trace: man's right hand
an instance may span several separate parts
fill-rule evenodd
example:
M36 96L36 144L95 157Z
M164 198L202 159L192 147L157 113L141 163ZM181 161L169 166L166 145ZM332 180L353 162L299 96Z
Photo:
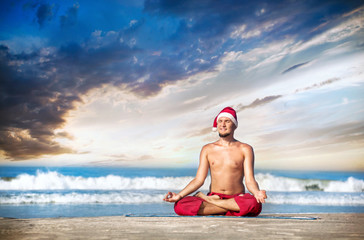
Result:
M168 192L164 198L163 200L169 202L176 202L180 200L181 199L183 198L178 194L172 192Z

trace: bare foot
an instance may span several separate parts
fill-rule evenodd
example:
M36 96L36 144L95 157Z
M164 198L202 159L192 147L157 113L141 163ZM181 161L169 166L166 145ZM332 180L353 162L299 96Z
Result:
M193 196L201 198L205 200L205 199L207 196L201 192L198 192Z
M206 202L210 202L212 200L216 200L221 198L217 195L208 196L204 194L201 192L197 192L194 196L198 197L206 201Z

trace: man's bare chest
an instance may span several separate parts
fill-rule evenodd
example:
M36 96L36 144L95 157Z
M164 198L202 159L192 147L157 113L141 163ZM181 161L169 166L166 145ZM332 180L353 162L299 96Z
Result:
M210 167L217 168L226 168L224 167L233 168L239 168L243 166L244 159L244 155L237 151L214 151L208 155L208 159L210 166Z

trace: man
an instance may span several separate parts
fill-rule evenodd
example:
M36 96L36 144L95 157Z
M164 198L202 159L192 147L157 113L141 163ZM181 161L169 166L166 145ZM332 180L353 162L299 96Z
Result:
M230 216L256 216L260 214L264 202L267 197L265 191L260 189L254 177L254 155L252 147L247 144L237 141L234 137L234 132L238 125L236 113L233 108L227 107L222 110L214 120L213 129L218 131L220 138L218 141L205 145L202 149L200 155L200 161L196 176L184 189L177 194L169 191L165 196L164 201L171 202L175 202L174 210L179 215L212 215L216 214ZM211 177L210 193L207 195L199 192L193 196L186 196L198 190L203 185L208 173L209 168ZM244 176L248 190L254 195L245 192L243 181Z

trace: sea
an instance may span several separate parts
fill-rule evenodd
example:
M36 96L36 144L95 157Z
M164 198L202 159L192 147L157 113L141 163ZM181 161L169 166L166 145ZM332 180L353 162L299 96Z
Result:
M111 167L18 167L2 166L0 170L0 217L11 218L38 218L71 217L120 216L176 216L173 210L173 203L167 203L162 200L168 191L178 192L192 180L196 173L196 169L190 168L133 168ZM295 214L310 213L364 213L364 172L287 171L271 170L255 170L255 177L261 188L267 191L268 198L263 206L262 214L276 214L291 213ZM208 177L200 190L205 193L209 192L210 178Z

